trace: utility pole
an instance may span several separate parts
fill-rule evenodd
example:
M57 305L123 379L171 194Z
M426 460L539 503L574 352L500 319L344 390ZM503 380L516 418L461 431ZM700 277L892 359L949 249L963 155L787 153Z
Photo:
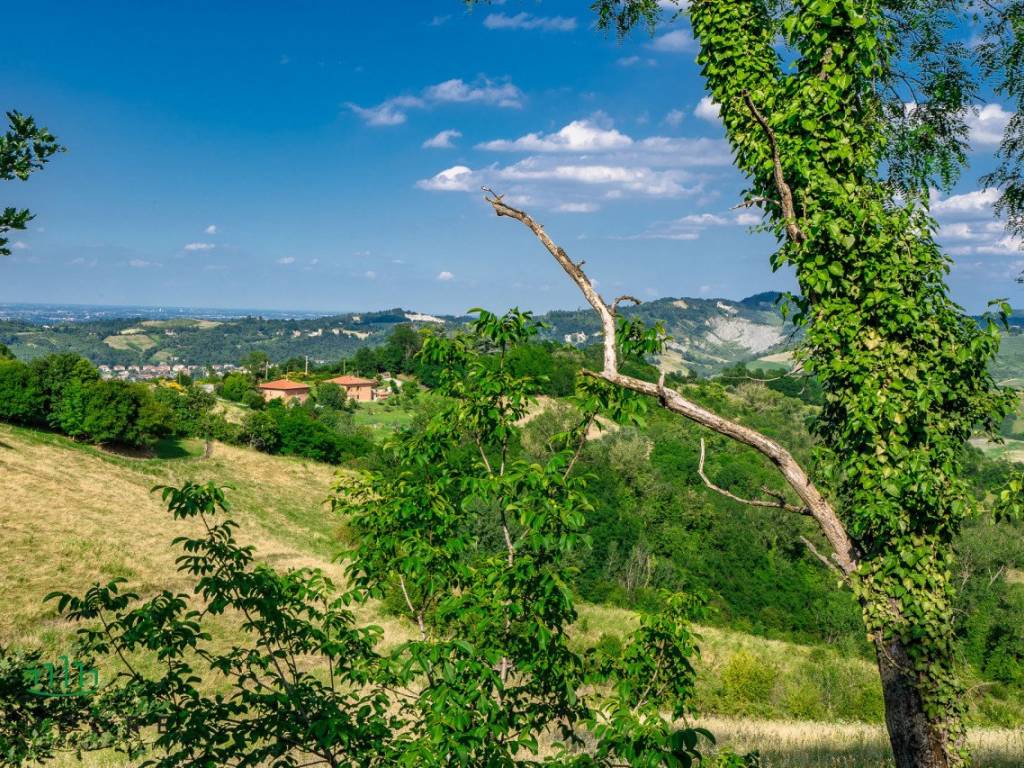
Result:
M265 375L264 377L266 381L269 377L269 360L265 361Z
M308 355L305 355L305 375L308 376L309 370L309 360Z

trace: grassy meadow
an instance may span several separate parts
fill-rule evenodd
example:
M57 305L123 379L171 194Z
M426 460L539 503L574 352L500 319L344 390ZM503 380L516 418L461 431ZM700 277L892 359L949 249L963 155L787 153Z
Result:
M340 582L344 567L331 559L344 544L345 526L324 504L335 478L335 468L299 459L267 455L216 443L209 458L204 458L202 441L166 441L158 446L156 458L136 459L75 443L57 435L0 425L0 585L0 643L41 647L54 658L68 646L73 630L42 598L52 590L80 592L93 582L125 577L131 589L145 595L164 588L188 592L191 582L176 573L171 538L194 533L189 524L172 520L152 486L211 480L231 487L232 517L240 523L239 541L255 545L258 558L279 567L318 566ZM698 627L702 651L699 667L698 702L706 726L718 735L720 743L740 751L759 749L767 766L861 768L885 765L885 736L881 724L881 695L873 663L827 646L804 646L711 627ZM634 612L606 606L582 605L573 640L581 646L621 643L638 621ZM1007 768L1024 764L1024 730L975 729L972 734L981 766ZM382 625L388 646L412 637L412 626L373 607L361 610L363 620ZM230 617L220 617L214 628L217 642L230 643L238 632ZM125 765L116 754L87 756L86 766ZM371 414L384 424L384 407ZM78 764L71 756L61 764Z

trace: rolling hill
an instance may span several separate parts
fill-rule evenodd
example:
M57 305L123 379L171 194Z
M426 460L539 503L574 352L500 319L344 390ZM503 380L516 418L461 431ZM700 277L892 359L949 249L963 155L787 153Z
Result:
M0 340L23 360L55 352L77 352L98 365L182 363L196 365L235 363L252 351L263 351L275 362L306 356L317 362L332 362L351 355L361 347L382 345L395 325L410 323L416 327L459 328L469 319L465 316L433 315L397 308L382 311L315 316L297 312L295 317L253 315L232 317L226 310L197 311L194 317L186 317L180 309L171 317L165 309L130 308L124 314L92 308L77 314L71 308L6 311L0 306L0 334ZM662 322L670 339L659 363L668 370L710 376L738 362L765 368L788 367L789 351L800 337L796 329L782 318L777 305L778 293L765 292L737 301L718 298L661 298L619 310L626 317L637 317L649 324ZM600 342L600 324L589 307L572 310L554 310L538 317L548 325L541 338L582 347ZM1011 333L1004 338L1003 351L992 369L998 380L1024 388L1024 314L1011 317Z
M331 560L345 536L344 522L332 516L322 504L334 479L333 467L216 444L210 459L184 445L174 459L133 459L77 444L56 435L0 425L0 538L3 542L0 577L6 593L0 613L0 643L39 647L54 657L67 648L73 630L41 599L51 590L83 591L90 583L123 576L143 596L164 588L186 591L192 586L175 571L171 538L188 533L186 524L173 521L151 489L156 484L212 480L232 486L233 516L241 525L239 540L256 545L258 558L279 567L314 566L342 580L342 566ZM865 659L845 656L836 648L780 642L713 627L702 627L699 703L710 725L726 744L760 749L773 766L840 765L854 767L879 765L886 748L884 732L877 720L880 693L874 665ZM628 610L584 604L573 633L577 643L588 645L622 637L636 625L637 616ZM1010 768L1022 745L1019 732L979 728L972 733L984 765ZM413 636L410 624L371 607L362 611L362 619L383 626L386 646ZM88 766L127 766L117 755L86 756ZM227 643L239 629L226 618L213 629ZM802 721L814 710L828 716L814 723ZM69 756L60 765L81 765ZM864 720L855 726L832 721Z

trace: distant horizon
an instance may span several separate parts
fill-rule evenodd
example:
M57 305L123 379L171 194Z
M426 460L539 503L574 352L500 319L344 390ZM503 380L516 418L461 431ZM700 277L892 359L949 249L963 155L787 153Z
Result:
M369 308L328 310L263 307L230 307L140 304L106 304L82 302L77 303L59 302L0 302L0 314L7 308L130 310L145 310L159 312L205 312L236 313L240 316L256 313L273 313L277 315L292 313L308 318L386 311L392 309L448 317L465 317L469 312L457 313L425 310L421 308L397 305ZM647 304L667 300L744 302L753 297L778 291L768 290L758 292L739 298L723 296L664 296L647 299L641 303ZM544 314L560 311L581 311L590 309L589 305L583 303L575 307L556 307L539 312L534 310L535 314ZM121 318L130 316L122 314Z

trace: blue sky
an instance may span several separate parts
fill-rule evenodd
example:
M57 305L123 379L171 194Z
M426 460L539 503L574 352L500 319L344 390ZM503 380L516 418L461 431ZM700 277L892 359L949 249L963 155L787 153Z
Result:
M700 295L738 298L764 290L793 288L790 274L770 272L771 239L747 232L747 218L732 210L743 182L731 165L714 109L704 96L686 19L665 25L654 40L641 34L621 44L594 31L585 0L508 1L466 12L458 0L387 3L321 2L80 3L61 3L44 17L26 3L6 10L10 34L0 52L0 106L37 115L70 149L27 183L4 183L2 205L30 206L38 215L30 231L17 235L15 254L0 262L0 301L354 310L401 306L422 311L460 312L471 306L579 307L580 298L551 259L519 224L494 218L478 189L487 183L532 212L575 259L585 259L601 290L647 297ZM1024 257L991 215L992 194L976 187L1008 115L1001 105L989 103L973 120L973 164L953 197L935 199L944 241L957 262L950 279L955 297L974 312L995 296L1019 297L1013 279Z

